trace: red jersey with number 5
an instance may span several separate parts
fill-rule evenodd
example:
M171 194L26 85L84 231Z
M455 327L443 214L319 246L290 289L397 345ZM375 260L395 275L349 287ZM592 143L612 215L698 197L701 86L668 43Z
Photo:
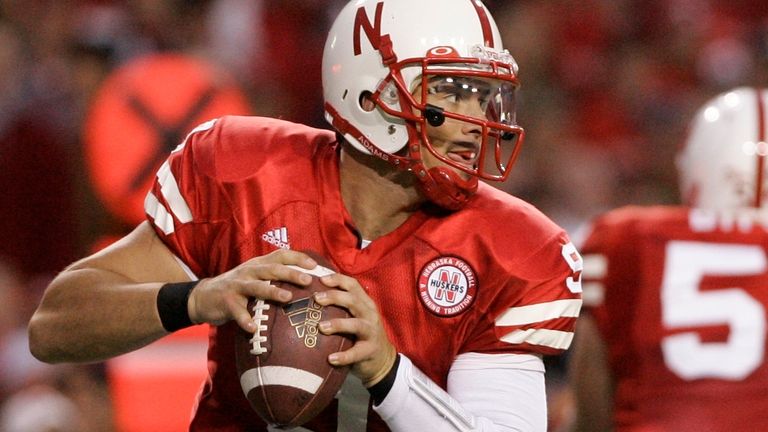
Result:
M696 432L768 431L768 364L766 360L766 308L768 304L768 232L755 211L725 213L677 207L629 207L611 212L597 219L582 249L584 256L584 303L594 315L600 332L607 346L608 360L615 384L615 421L617 432L659 431Z

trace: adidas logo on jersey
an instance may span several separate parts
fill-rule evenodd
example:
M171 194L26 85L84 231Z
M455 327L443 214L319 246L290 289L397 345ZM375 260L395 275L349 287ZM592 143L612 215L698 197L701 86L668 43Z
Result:
M289 242L287 231L287 227L282 227L276 229L270 230L262 234L261 239L279 248L284 249L291 249Z

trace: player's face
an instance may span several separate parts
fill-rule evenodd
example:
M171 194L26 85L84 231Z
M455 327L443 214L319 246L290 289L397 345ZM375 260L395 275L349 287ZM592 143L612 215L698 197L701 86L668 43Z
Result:
M489 102L493 96L493 86L487 81L481 79L460 77L455 78L442 76L429 79L426 96L426 104L444 111L483 120L488 120ZM426 124L426 132L434 152L470 170L474 170L479 162L480 148L483 141L482 125L448 117L446 117L441 125ZM470 174L453 167L441 160L423 145L420 153L427 169L440 166L451 168L464 178L469 178ZM421 87L413 91L417 99L421 98Z

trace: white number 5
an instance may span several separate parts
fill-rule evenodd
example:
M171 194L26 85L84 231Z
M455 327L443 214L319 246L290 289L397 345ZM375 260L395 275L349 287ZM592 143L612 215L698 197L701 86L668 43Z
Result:
M704 275L717 276L746 276L764 273L767 267L765 252L761 247L754 245L717 244L681 241L668 243L661 295L663 325L668 329L710 326L728 324L729 336L726 342L702 342L697 332L684 332L663 338L662 347L665 362L668 368L684 379L713 378L742 380L760 366L764 357L766 333L765 309L763 305L741 288L731 287L715 290L699 291L699 285Z

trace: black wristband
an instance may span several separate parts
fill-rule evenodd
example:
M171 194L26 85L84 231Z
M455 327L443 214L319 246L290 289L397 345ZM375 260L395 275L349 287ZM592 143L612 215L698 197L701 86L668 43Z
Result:
M190 293L199 282L199 281L182 282L178 283L168 283L162 286L157 295L157 308L160 319L164 328L169 332L173 332L194 325L189 316L187 305Z
M400 361L400 355L398 354L392 367L385 377L380 381L367 389L371 397L373 404L377 406L381 403L388 394L395 382Z

